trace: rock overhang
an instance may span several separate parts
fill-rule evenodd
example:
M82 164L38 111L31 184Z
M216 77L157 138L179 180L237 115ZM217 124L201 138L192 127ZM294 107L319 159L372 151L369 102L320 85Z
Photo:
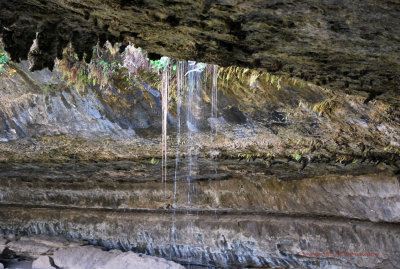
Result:
M178 59L187 59L218 64L223 66L234 65L256 68L279 75L297 77L333 89L343 89L349 93L369 94L370 98L386 92L397 95L400 85L400 2L391 0L377 1L347 0L303 1L281 0L268 1L260 0L247 1L241 0L157 1L135 0L137 1L61 0L42 1L38 0L13 0L0 2L0 34L6 49L15 61L23 60L29 58L32 70L52 68L56 57L61 57L63 48L70 42L81 59L86 52L88 61L94 45L99 41L103 43L107 40L124 44L131 42L147 50L151 59L164 55Z

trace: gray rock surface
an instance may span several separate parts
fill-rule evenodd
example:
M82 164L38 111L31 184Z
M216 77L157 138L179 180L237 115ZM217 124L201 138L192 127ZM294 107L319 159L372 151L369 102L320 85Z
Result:
M256 214L250 213L232 214L220 212L175 214L157 211L120 211L88 209L30 208L3 206L1 211L5 218L0 220L0 227L12 227L16 230L34 231L38 233L68 234L72 236L85 238L102 244L108 248L123 248L148 253L153 256L162 256L184 264L224 267L271 267L298 268L320 268L321 263L324 266L340 266L346 268L376 268L395 269L400 267L399 243L400 229L399 225L387 223L372 223L368 221L350 220L346 218L277 215L271 214ZM7 221L12 216L12 223ZM175 234L174 240L169 238Z
M32 235L30 236L21 236L18 240L7 243L7 248L14 253L16 257L24 258L29 260L34 259L31 267L29 262L29 268L36 269L53 269L57 268L70 269L132 269L137 268L150 269L154 268L167 269L182 269L184 267L171 261L156 257L152 257L147 255L130 252L124 252L117 250L105 251L97 247L86 245L87 242L80 240L69 239L61 237L38 235ZM18 268L19 264L26 266L28 264L24 262L11 261L12 267Z
M32 264L32 269L54 269L57 267L52 266L50 262L50 257L48 256L41 256L35 260Z
M106 251L90 246L84 246L86 247L69 248L57 250L54 254L54 261L56 265L62 268L87 269L106 269L110 268L121 269L134 269L138 268L149 269L153 268L166 269L183 269L184 267L175 263L161 258L153 257L143 254L138 254L131 252L126 252L124 253L118 250Z
M5 238L1 237L0 238L0 256L1 254L4 250L6 246L7 240Z
M97 96L95 92L91 92L84 97L80 96L75 90L68 90L60 92L46 94L44 89L46 85L50 85L63 84L57 74L44 70L40 72L30 73L27 69L27 63L24 62L19 66L21 73L13 77L13 82L10 80L1 80L0 85L4 86L9 89L14 88L12 91L5 90L1 90L2 99L0 112L2 116L0 120L0 141L14 140L19 138L51 135L53 136L65 134L76 135L87 137L106 136L112 134L116 137L124 138L133 136L135 133L130 125L123 128L118 123L118 116L113 114L106 116L109 109L101 97Z
M175 170L171 160L171 167L168 171L168 180L165 184L153 179L159 176L159 167L148 162L126 161L91 164L20 164L8 165L0 164L0 177L3 183L0 187L1 203L8 204L54 207L95 208L105 208L114 210L157 209L172 210L171 205L175 203L175 210L182 213L187 210L212 212L214 210L232 212L247 212L331 216L380 222L400 223L400 187L398 176L390 167L383 165L372 167L366 164L350 164L345 167L333 165L313 164L300 171L299 165L282 163L273 165L267 170L263 162L240 163L236 160L219 161L216 170L209 171L210 160L206 159L198 159L194 171L199 171L197 175L192 177L191 185L195 190L190 190L187 185L187 163L182 163L174 182ZM191 205L187 201L187 193L191 194ZM57 178L57 188L51 187Z
M70 239L59 237L51 237L44 235L36 235L34 236L22 236L19 240L13 241L8 243L7 246L10 250L19 255L31 258L37 258L44 255L49 255L53 254L55 250L65 247L75 247L87 244L87 243L78 240Z

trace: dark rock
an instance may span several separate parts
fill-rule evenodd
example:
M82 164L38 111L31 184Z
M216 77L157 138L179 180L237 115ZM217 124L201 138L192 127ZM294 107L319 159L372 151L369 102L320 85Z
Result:
M235 106L231 107L229 107L225 109L222 111L222 115L223 115L225 120L230 123L237 124L244 124L248 121L247 120L244 114Z
M384 92L397 92L399 88L399 66L400 7L398 2L389 0L366 2L361 0L353 1L279 1L267 2L263 0L251 1L186 1L182 2L156 1L109 1L105 2L97 0L67 2L58 0L46 1L24 0L26 1L10 0L0 2L0 33L6 48L13 60L22 60L30 58L32 71L47 67L52 70L54 57L61 57L62 50L70 41L81 60L85 52L89 62L92 48L99 40L102 44L107 40L126 43L130 41L148 50L151 60L163 55L178 59L188 59L220 64L224 66L233 64L264 69L277 74L299 77L324 86L337 89L345 88L347 92L367 92L377 94ZM35 47L31 45L36 37Z

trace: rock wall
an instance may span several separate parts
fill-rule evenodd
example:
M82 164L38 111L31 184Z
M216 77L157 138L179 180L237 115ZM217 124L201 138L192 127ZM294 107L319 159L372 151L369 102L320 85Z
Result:
M307 268L333 267L346 268L398 268L399 226L394 224L374 223L345 219L317 217L283 216L248 214L197 213L176 214L164 212L115 210L60 208L2 206L0 225L10 232L44 233L54 235L66 235L87 239L93 243L112 248L140 251L148 254L172 259L185 264L225 267L264 267ZM322 254L328 252L333 254Z
M400 124L397 106L383 101L377 101L365 104L362 97L347 95L340 91L333 91L310 84L304 86L294 85L287 81L281 81L282 87L278 89L263 81L258 81L252 85L231 86L220 80L218 95L218 118L211 118L211 90L205 86L200 92L202 98L198 104L199 112L198 122L199 132L193 134L196 144L191 145L198 156L222 160L227 159L264 160L267 166L280 161L274 159L283 159L299 163L301 169L311 163L337 163L345 165L352 163L365 163L378 164L382 162L394 167L399 166L400 138L398 131ZM79 93L64 82L57 72L42 71L31 73L25 63L14 66L17 73L0 77L0 141L0 152L4 153L0 157L3 162L15 161L34 162L99 161L103 160L160 158L161 109L160 92L144 82L124 88L113 82L105 89L88 86L87 91ZM169 158L175 158L178 148L183 155L187 150L189 141L187 128L182 127L182 143L177 147L177 116L176 105L171 101L168 119L169 137ZM182 107L181 122L186 122L186 110L189 105L185 103ZM328 107L321 111L315 110L317 106ZM211 130L215 130L213 137L211 144Z
M300 89L284 81L279 91L260 81L239 92L236 88L221 86L219 93L219 118L210 118L209 88L202 91L200 131L193 134L198 144L190 144L186 130L182 130L182 144L176 144L176 110L171 108L168 123L170 132L166 182L161 182L160 141L160 93L144 83L124 91L113 84L102 92L91 86L83 93L77 93L66 85L55 72L44 71L29 73L26 63L13 66L17 71L13 77L3 76L0 80L0 135L0 226L1 232L23 234L44 234L85 239L107 248L129 250L166 258L185 264L222 267L347 268L398 268L400 226L399 145L399 121L396 110L386 103L377 100L367 104L358 96L347 96L341 91L331 91L309 84ZM313 106L324 102L335 104L329 113L313 112ZM179 148L179 169L175 169L176 153ZM217 125L218 133L210 138L213 125ZM197 154L188 156L189 149Z

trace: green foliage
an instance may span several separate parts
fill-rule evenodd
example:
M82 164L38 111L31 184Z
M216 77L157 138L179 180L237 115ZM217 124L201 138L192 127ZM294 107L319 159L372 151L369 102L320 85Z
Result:
M102 59L98 61L97 65L101 67L103 71L103 75L105 76L109 73L108 72L114 73L119 69L117 68L121 67L119 63L116 61L110 63Z
M154 158L152 158L150 162L152 165L155 165L159 163L160 161L160 159Z
M58 71L62 73L63 78L67 83L75 88L77 92L86 92L87 87L97 87L101 88L106 87L113 77L114 73L120 70L122 66L120 56L115 54L115 50L116 46L108 46L105 50L95 46L93 50L95 52L93 56L92 61L88 64L83 61L79 61L74 52L70 47L65 50L63 59L57 62ZM112 49L109 51L108 47Z
M276 81L276 87L279 91L281 89L281 85L282 77L277 76L269 74L270 73L266 73L265 78L266 76L266 82L273 86Z
M246 159L247 163L248 162L254 157L250 154L246 153L239 153L238 156L238 158L242 159Z
M298 87L302 88L306 86L305 82L301 80L293 78L286 78L268 73L269 72L262 72L255 70L234 66L223 68L219 68L218 73L220 81L225 85L235 86L236 85L242 85L239 87L246 87L248 83L249 87L253 87L258 80L260 82L265 81L266 85L270 85L278 90L282 89L282 81L286 86L291 84L294 86L298 85Z
M300 154L296 153L294 156L294 158L296 161L300 161L302 157Z
M7 55L4 50L0 47L0 73L2 73L6 72L6 69L5 68L9 62L9 60L7 56Z
M51 90L51 86L49 85L47 85L44 89L45 94L48 94Z
M154 60L150 60L150 64L154 71L155 70L157 72L164 70L166 70L170 63L170 59L167 57L163 57L158 60L152 61ZM176 65L175 68L176 70Z
M306 82L305 81L294 78L290 78L289 80L290 80L293 86L299 85L301 87L299 88L304 88L306 86Z

